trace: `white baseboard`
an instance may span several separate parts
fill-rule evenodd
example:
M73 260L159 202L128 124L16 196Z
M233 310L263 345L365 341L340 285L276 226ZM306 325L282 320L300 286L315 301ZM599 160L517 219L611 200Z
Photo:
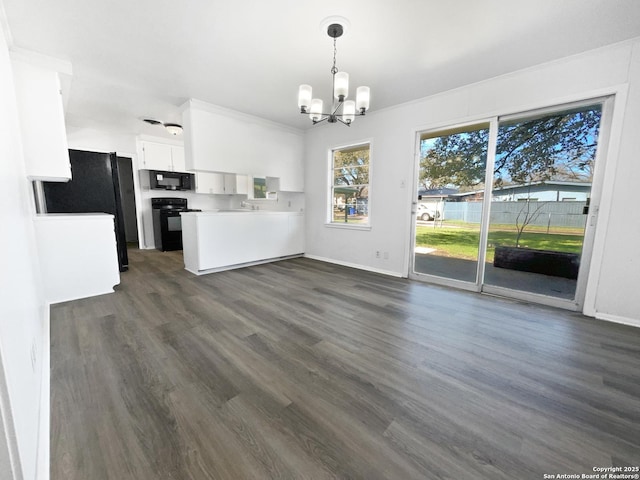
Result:
M42 380L40 400L39 425L39 430L37 456L36 480L49 480L50 476L50 374L51 370L50 363L50 317L51 303L46 303L45 308L44 322L45 320L44 336L41 354L42 362Z
M237 269L269 263L295 258L303 257L303 254L294 254L285 256L266 259L248 262L203 270L195 270L186 266L185 265L185 270L196 275L203 275L225 271Z
M599 312L596 312L595 315L596 319L603 320L611 322L623 324L640 328L640 320L631 318Z
M304 257L311 259L343 266L377 273L391 276L399 278L405 278L405 275L399 272L385 270L363 265L346 262L324 257L308 254L304 254Z

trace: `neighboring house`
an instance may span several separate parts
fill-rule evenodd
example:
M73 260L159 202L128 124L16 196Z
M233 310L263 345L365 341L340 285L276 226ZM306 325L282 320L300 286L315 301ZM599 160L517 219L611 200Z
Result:
M590 195L591 187L591 183L583 182L550 181L538 182L528 185L512 185L493 190L493 201L521 201L527 199L541 201L586 201Z
M534 201L551 201L555 202L570 201L579 201L584 202L589 198L591 189L591 183L587 182L548 181L544 182L537 182L526 185L510 185L492 190L493 197L492 201L496 202L503 201L523 201L527 199ZM481 191L473 191L475 192L455 193L447 197L447 201L460 201L465 202L482 200L483 195Z

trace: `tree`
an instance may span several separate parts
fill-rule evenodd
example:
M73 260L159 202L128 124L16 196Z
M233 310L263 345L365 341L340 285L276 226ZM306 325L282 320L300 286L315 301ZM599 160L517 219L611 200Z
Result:
M421 143L420 179L422 186L429 189L442 188L449 186L468 187L477 185L484 181L487 152L488 129L438 137Z
M333 163L334 167L333 172L333 183L334 187L347 186L354 186L353 190L356 197L364 197L368 196L369 173L369 147L355 150L338 151L334 152Z
M494 186L513 184L522 184L553 179L558 180L591 181L601 114L599 106L586 109L568 111L522 122L504 124L499 127L494 175ZM453 134L421 141L420 183L426 188L438 188L453 186L460 188L478 186L484 181L489 130L484 129Z
M530 197L530 186L537 182L544 182L552 179L557 180L591 182L601 115L600 106L577 109L520 122L504 123L499 127L493 176L494 188L506 185L529 185L529 192L515 220L517 234L515 247L520 247L520 240L524 231L540 214L545 202L533 206ZM426 188L454 187L462 191L483 186L485 174L489 129L481 129L426 139L421 142L420 183Z

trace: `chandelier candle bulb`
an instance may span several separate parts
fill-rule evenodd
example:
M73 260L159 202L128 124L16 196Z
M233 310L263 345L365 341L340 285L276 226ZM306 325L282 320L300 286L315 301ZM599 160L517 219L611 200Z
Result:
M344 72L336 72L334 79L335 83L334 90L334 94L335 98L341 102L348 97L349 77L348 73Z
M365 86L357 87L356 96L356 106L357 110L363 113L369 108L370 102L370 91L369 87Z
M306 108L310 106L312 98L312 86L304 84L299 86L298 106L301 110L305 114Z
M309 117L312 121L316 122L321 120L322 115L323 105L323 101L320 99L312 99L311 102L310 112Z
M351 123L355 118L356 103L353 100L349 100L344 102L343 107L343 120L347 123Z

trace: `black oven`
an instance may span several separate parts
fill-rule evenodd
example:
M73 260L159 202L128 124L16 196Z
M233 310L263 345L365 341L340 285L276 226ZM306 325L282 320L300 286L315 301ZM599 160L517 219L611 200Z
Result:
M182 250L182 232L180 212L191 211L199 211L187 209L187 198L151 198L152 208L154 235L155 245L158 250L165 251Z

